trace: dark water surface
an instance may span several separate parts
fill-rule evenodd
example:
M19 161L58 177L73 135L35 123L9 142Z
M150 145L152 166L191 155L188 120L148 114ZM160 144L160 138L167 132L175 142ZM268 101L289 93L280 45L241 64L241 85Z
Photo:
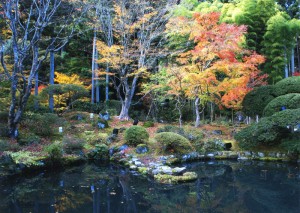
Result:
M188 170L197 172L199 176L198 180L194 182L176 185L163 185L155 183L151 179L134 174L128 170L112 166L101 167L93 164L89 164L59 172L53 172L49 171L31 176L23 177L7 180L0 180L0 213L30 213L64 212L73 213L124 213L147 212L155 213L196 212L211 212L246 213L250 212L257 213L279 212L286 213L300 213L300 172L299 165L292 165L280 163L215 161L217 162L201 162L186 164Z

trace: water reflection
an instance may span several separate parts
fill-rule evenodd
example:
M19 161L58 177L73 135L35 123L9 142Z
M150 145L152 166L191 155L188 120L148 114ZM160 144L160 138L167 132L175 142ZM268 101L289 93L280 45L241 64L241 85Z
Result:
M206 163L201 162L186 164L189 170L197 172L199 177L195 182L177 185L164 185L158 184L149 179L133 174L128 170L112 166L102 167L92 164L74 168L61 172L47 172L32 176L0 181L1 188L0 199L0 212L7 213L14 212L18 213L29 212L71 212L116 213L120 212L125 213L148 212L154 213L159 212L217 212L256 212L285 212L300 212L300 172L298 166L278 163L252 162L238 163L240 162L218 161Z

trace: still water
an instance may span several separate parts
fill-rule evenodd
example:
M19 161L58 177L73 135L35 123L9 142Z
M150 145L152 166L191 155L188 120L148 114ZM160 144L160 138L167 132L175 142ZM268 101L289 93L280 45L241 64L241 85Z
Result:
M300 172L299 165L292 165L280 163L251 162L217 161L215 162L201 162L186 164L188 170L197 172L199 176L198 180L194 182L176 185L164 185L155 183L151 178L140 176L122 168L111 165L105 167L93 164L89 164L61 171L48 171L30 176L16 178L8 180L0 179L0 213L38 213L56 212L77 213L133 213L137 212L162 213L190 212L213 213L224 212L233 213L237 212L248 213L266 213L270 212L295 213L300 213Z

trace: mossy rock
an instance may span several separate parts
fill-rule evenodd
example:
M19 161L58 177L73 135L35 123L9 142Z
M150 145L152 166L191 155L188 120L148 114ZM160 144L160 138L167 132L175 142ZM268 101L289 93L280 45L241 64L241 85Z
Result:
M197 180L198 176L195 172L187 172L180 176L169 175L165 174L160 174L154 175L154 178L157 182L165 184L174 184L178 183L194 181Z
M103 144L98 144L100 145L96 145L94 149L88 151L90 152L87 153L87 157L91 160L110 161L109 160L109 149L107 145Z
M147 131L144 127L138 126L132 126L125 131L124 138L126 142L126 144L133 146L138 146L136 145L147 143L149 139L149 135Z
M158 151L161 152L164 154L184 154L194 150L190 142L184 137L178 134L171 132L162 132L155 135L155 139L159 145L160 150Z

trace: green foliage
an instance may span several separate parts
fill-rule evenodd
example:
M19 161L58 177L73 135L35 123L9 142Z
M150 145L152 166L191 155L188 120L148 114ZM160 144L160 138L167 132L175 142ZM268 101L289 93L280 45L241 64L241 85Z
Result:
M18 139L18 143L21 145L27 145L35 143L39 143L41 140L41 138L37 135L31 132L27 133L25 133L21 132L19 137Z
M7 124L1 124L0 122L0 137L8 137L8 134L9 132Z
M179 154L184 154L189 152L193 150L193 148L191 144L187 139L180 135L172 132L162 132L155 135L155 139L159 145L159 152L161 152L164 154L170 154L174 153Z
M149 139L149 135L147 131L144 127L138 126L132 126L126 130L124 136L124 138L127 144L129 145L136 146L140 144L147 143L148 139Z
M291 20L290 16L283 12L277 12L277 14L273 16L268 20L267 25L267 30L264 36L264 47L263 51L265 56L267 57L267 61L265 65L265 69L271 78L274 83L283 78L283 71L285 66L288 62L291 56L290 54L291 50L295 47L297 34L300 30L300 21L295 19Z
M120 113L122 106L120 101L118 100L109 100L105 102L105 108L111 116L114 115L118 115Z
M39 158L31 152L27 151L20 151L16 152L7 152L7 154L8 154L12 157L13 161L17 164L21 164L21 163L27 166L38 165L40 165L39 160Z
M7 151L18 151L20 148L19 144L14 141L11 141L0 139L0 152Z
M0 123L7 123L8 121L8 114L9 116L8 112L2 111L0 111Z
M239 142L239 146L244 149L254 148L259 145L265 145L270 146L279 144L282 139L293 136L293 133L286 127L292 127L292 128L298 124L300 119L300 109L296 109L292 110L286 109L288 110L281 111L269 117L262 118L258 123L255 123L243 129L235 135L235 139Z
M55 135L54 126L60 122L60 121L59 117L55 114L49 113L41 114L29 112L25 112L23 119L21 121L21 126L28 129L33 133L39 136L51 136Z
M71 136L67 135L69 136L64 136L63 139L63 148L65 151L65 152L69 154L75 151L79 151L83 149L85 142L83 139L77 137Z
M95 146L95 149L90 150L87 154L88 158L90 159L97 160L108 161L109 159L109 147L107 145L103 144L99 144Z
M266 116L270 116L277 112L281 111L281 107L283 107L283 106L287 109L295 109L300 108L300 93L292 93L288 94L277 97L268 103L268 104L263 111L263 115Z
M102 103L95 103L93 104L89 101L91 100L77 100L73 102L73 109L78 110L76 111L81 111L97 113L97 114L105 108L104 104Z
M292 77L286 78L278 82L274 85L274 92L276 96L279 96L284 95L290 93L300 93L300 76L296 76Z
M203 142L199 148L200 148L200 152L209 152L222 151L224 150L224 146L225 146L222 140L218 139L210 139L210 140Z
M154 127L154 122L150 121L146 121L143 123L143 127L147 128L152 127Z
M63 156L63 149L62 145L58 142L54 142L54 143L45 147L44 149L47 153L52 161L61 161L61 160Z
M298 132L296 133L294 133L291 138L287 138L282 140L281 147L288 151L289 152L296 153L300 153L300 133Z
M242 104L243 106L243 112L247 115L253 117L257 115L262 116L263 111L269 102L275 98L274 91L274 86L270 85L266 85L268 86L263 86L256 88L247 94L246 95L244 99Z
M172 132L180 135L184 137L189 140L192 144L196 144L200 142L203 138L203 136L204 136L202 131L198 129L190 127L181 128L176 126L168 125L158 128L156 132L158 133L165 132Z

